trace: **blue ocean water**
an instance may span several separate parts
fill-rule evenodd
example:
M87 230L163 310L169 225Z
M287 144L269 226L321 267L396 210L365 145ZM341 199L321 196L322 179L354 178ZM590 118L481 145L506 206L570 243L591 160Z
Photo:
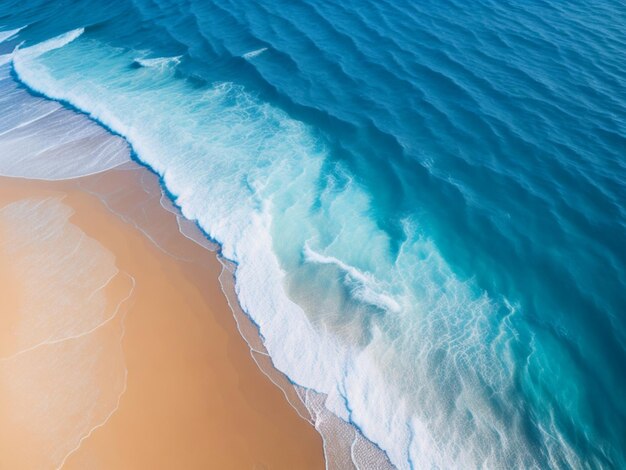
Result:
M284 1L132 0L118 2L6 0L0 6L0 51L11 64L15 78L36 92L83 111L129 140L138 158L156 171L187 217L194 219L223 247L224 255L237 263L237 291L241 305L257 323L275 365L298 384L328 394L327 408L353 424L385 451L397 468L626 468L626 9L620 1L460 1L316 0Z

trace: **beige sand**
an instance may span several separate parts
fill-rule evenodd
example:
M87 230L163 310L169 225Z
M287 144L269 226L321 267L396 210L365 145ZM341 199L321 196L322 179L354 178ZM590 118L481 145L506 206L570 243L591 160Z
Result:
M62 183L0 178L0 208L17 201L55 201L53 210L72 209L66 229L77 236L83 233L89 243L73 243L76 249L59 258L83 268L66 272L81 272L63 290L85 303L80 322L75 321L76 312L66 315L55 307L58 317L48 324L35 317L36 335L23 327L23 319L15 317L33 288L24 277L36 272L22 268L14 252L0 239L0 346L0 468L102 468L106 469L211 468L324 468L321 436L288 403L283 393L259 370L239 332L217 279L222 268L215 255L179 233L176 215L161 207L156 178L145 170L131 165L127 171L114 170L94 176ZM113 279L95 293L88 279L109 277ZM48 299L65 293L39 289ZM35 250L30 244L21 250ZM56 305L52 299L44 305Z

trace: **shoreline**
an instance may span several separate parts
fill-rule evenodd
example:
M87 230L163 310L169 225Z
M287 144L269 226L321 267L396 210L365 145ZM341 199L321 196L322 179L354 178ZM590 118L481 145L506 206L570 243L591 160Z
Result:
M141 160L129 141L122 135L114 131L94 117L65 101L52 99L41 93L33 90L20 79L11 67L10 78L21 91L35 100L60 104L64 112L78 116L92 126L100 128L108 135L125 143L128 147L122 164L109 169L99 170L84 176L65 177L52 180L20 176L0 177L0 181L11 179L42 186L67 185L96 197L105 205L107 210L133 225L152 243L168 256L180 258L176 253L176 247L170 247L167 240L169 236L150 226L151 216L156 220L163 216L159 212L172 214L177 226L175 231L204 251L212 251L213 262L221 265L217 277L221 292L236 323L237 332L247 344L249 354L257 368L272 385L280 389L284 399L291 407L321 438L323 459L327 468L345 468L363 465L374 465L378 468L393 468L386 453L379 447L363 436L358 425L339 418L325 408L325 395L301 387L280 371L275 368L260 336L258 326L254 321L241 307L235 291L235 264L222 256L220 245L196 223L183 217L180 209L174 202L175 196L165 186L162 176L146 163ZM134 184L135 190L142 189L150 199L158 199L157 204L152 204L150 214L136 215L133 210L116 201L116 187L121 186L130 191ZM134 182L124 185L124 178L112 177L138 171L142 175ZM70 171L80 170L84 157L80 155L78 165L68 167ZM185 255L178 261L185 261Z
M144 459L144 466L164 466L168 456L171 464L181 464L186 458L192 467L219 463L222 468L237 468L257 465L261 468L324 468L322 440L306 416L306 407L297 408L297 392L289 394L287 385L279 386L260 369L241 333L243 318L232 322L230 308L220 280L226 279L225 269L217 256L196 240L181 230L179 216L163 205L160 187L155 176L143 167L130 162L126 167L72 180L56 181L0 178L0 194L3 208L10 202L26 198L57 196L74 211L69 221L113 253L120 272L128 272L137 279L134 304L124 316L123 347L128 369L128 387L122 391L118 404L103 423L96 423L87 435L82 435L76 450L65 456L65 468L80 468L91 461L104 462L117 468L128 468L139 465L137 453ZM178 375L176 380L187 380L186 387L169 396L169 404L142 395L133 381L143 367L144 385L152 382L151 393L168 384L163 377L169 349L164 344L163 332L180 329L180 323L187 323L178 341L173 341L179 352L191 347L184 342L193 342L192 369ZM187 306L195 314L185 320L183 308L173 316L166 306L147 297L161 297L168 282L176 292L167 294ZM152 257L161 276L167 277L166 285L149 272L137 276L138 256L142 250L146 259ZM148 311L168 326L158 334L145 332L147 316L140 326L137 319ZM156 451L153 442L140 451L136 437L151 431L162 449L177 443L169 453ZM208 353L206 344L220 339L223 363L215 360L215 351ZM207 382L198 387L197 379L208 374L219 380L213 391ZM159 436L159 421L155 411L160 408L170 418ZM159 294L141 292L142 280L160 287ZM225 433L215 428L217 402L221 409ZM177 406L179 412L186 411L188 417L177 424L171 415ZM205 435L202 446L193 444L192 434ZM122 247L132 239L134 252ZM182 432L190 441L173 437ZM163 356L161 364L154 363L159 354ZM150 408L152 424L144 412ZM187 361L179 361L176 367L184 367ZM150 356L142 352L151 345ZM199 419L192 417L204 408ZM179 291L188 292L181 300ZM204 335L195 331L203 326ZM240 425L227 424L235 419ZM122 443L124 434L129 443ZM141 302L150 307L142 309ZM163 231L166 220L169 226Z

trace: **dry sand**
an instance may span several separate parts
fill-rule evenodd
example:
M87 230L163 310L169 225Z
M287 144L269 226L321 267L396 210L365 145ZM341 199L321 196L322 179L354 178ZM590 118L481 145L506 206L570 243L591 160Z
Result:
M0 468L134 469L253 468L307 469L325 467L321 436L288 403L283 392L262 373L252 359L247 343L242 339L218 281L222 266L214 254L180 233L176 215L163 208L156 177L137 165L128 164L125 168L71 181L53 182L0 178L0 396ZM46 215L60 224L46 231ZM198 231L185 225L185 232L201 241ZM16 216L30 209L31 219Z

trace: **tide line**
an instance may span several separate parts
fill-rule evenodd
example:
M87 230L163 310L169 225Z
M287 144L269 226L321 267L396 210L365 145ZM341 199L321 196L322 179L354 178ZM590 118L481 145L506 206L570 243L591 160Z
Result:
M58 344L63 342L82 338L98 330L113 320L118 314L121 307L133 294L136 286L136 282L134 277L128 273L124 273L132 282L132 286L127 296L118 303L116 308L111 316L110 316L102 322L90 329L84 332L50 341L46 340L28 348L19 351L7 357L0 358L0 362L5 362L42 347ZM105 285L98 288L98 290L106 286L112 279L110 278ZM120 272L118 271L113 277L117 276Z
M59 465L56 470L62 469L67 461L68 458L79 450L83 442L89 438L96 430L106 425L111 418L120 407L121 400L127 389L128 381L128 370L125 366L124 375L124 384L121 391L118 395L116 405L110 412L103 421L92 427L85 435L81 437L77 445L66 454ZM133 285L127 297L122 300L118 305L115 315L117 315L120 306L131 297L134 292L136 285L136 280L132 275L125 273L132 281ZM124 323L125 315L122 320L122 332L120 338L120 344L123 346L122 342L125 335L125 325Z

